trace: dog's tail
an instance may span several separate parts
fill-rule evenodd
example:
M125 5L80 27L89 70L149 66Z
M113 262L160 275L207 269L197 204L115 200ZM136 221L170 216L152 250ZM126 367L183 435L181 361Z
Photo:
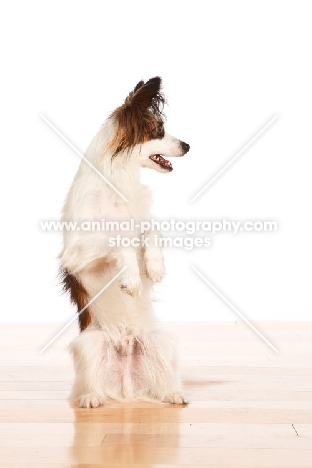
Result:
M78 279L73 275L69 273L67 269L60 269L60 278L63 288L63 292L69 293L71 302L77 306L78 317L80 330L81 332L88 327L91 322L91 315L87 307L83 312L79 313L88 303L90 299L87 292L84 287Z

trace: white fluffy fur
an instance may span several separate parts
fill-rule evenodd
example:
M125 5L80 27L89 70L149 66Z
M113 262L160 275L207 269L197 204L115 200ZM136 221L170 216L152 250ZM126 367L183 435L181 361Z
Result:
M182 393L176 349L173 339L158 327L153 314L151 299L152 283L161 281L164 275L163 255L160 249L152 245L148 248L109 248L107 239L115 233L77 231L64 233L64 247L60 257L62 266L78 278L91 299L126 265L126 271L102 293L90 306L92 322L71 344L76 374L72 397L79 400L82 407L96 407L104 403L107 399L126 400L138 399L164 401L181 404L187 402ZM140 167L149 167L162 172L166 172L149 159L150 154L161 154L165 156L182 156L184 152L181 146L181 141L167 134L161 139L155 139L134 147L130 153L118 154L114 159L106 148L115 128L110 118L100 130L88 148L85 156L130 202L125 202L116 192L112 190L92 168L82 161L69 192L64 209L63 220L74 221L129 220L133 218L137 221L150 219L151 194L149 188L140 183ZM141 237L138 232L134 232L130 235Z

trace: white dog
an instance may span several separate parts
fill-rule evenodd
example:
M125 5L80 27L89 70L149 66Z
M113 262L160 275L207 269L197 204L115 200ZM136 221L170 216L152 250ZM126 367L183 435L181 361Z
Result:
M64 247L60 256L62 277L64 289L68 291L79 312L85 308L79 316L80 334L71 345L76 375L71 398L79 399L81 407L97 407L109 399L122 400L154 400L179 404L188 403L182 393L175 344L171 337L157 326L153 313L150 294L153 283L161 281L164 275L163 254L155 241L156 232L144 232L150 241L147 247L110 247L107 232L77 230L64 233ZM189 150L189 145L166 133L164 129L164 117L162 111L165 101L161 89L161 78L155 77L146 82L139 82L120 107L115 110L96 135L86 152L85 157L97 171L83 161L80 166L69 192L64 209L63 220L80 222L108 220L121 221L133 219L137 222L150 219L151 194L149 188L140 182L140 168L146 167L165 173L172 171L172 164L163 157L182 156ZM86 306L124 267L128 267L90 305ZM101 178L97 170L121 193L123 197ZM134 231L131 236L141 235ZM130 234L118 233L124 236Z

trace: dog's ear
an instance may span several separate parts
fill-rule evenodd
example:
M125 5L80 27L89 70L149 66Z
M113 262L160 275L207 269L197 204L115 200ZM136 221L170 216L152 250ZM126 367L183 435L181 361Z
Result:
M142 80L139 82L138 82L133 91L133 94L137 92L135 91L139 91L137 90L139 89L144 85L144 81Z
M154 77L146 82L140 81L128 95L123 105L117 108L110 116L113 120L115 125L115 129L114 136L108 144L107 148L113 150L113 158L122 151L129 150L135 146L151 139L155 138L155 130L159 122L164 120L163 108L165 103L165 98L161 91L161 77Z
M162 113L163 108L165 101L164 96L161 91L161 77L155 77L148 80L145 84L144 81L140 81L129 95L125 101L125 105L138 108L142 113L148 109L150 109L154 114L158 115Z
M133 97L138 90L144 85L144 81L142 80L140 81L139 81L131 92L130 92L125 100L124 105L126 106L130 106L132 102Z

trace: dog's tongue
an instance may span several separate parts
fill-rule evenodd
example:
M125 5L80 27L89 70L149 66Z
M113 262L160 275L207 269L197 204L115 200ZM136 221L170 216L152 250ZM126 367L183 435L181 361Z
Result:
M160 162L163 164L164 164L168 161L164 160L166 159L164 158L159 154L157 154L156 157L159 161Z
M171 167L172 166L170 162L171 161L169 161L164 158L159 154L156 154L154 158L157 162L165 166Z

